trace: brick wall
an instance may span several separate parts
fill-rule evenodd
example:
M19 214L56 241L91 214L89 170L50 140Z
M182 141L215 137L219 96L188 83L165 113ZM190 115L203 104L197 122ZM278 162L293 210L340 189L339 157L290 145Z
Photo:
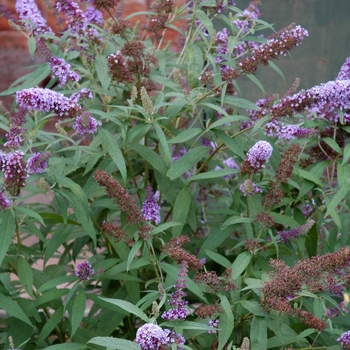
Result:
M0 92L5 90L17 79L24 74L24 68L33 64L28 52L27 39L24 35L10 28L7 20L0 16ZM148 10L153 0L124 0L124 7L123 18L133 13ZM57 18L50 9L44 4L49 0L35 0L44 17L47 21L49 26L55 30L59 30L57 23ZM2 0L2 3L17 17L15 9L16 0ZM10 108L13 101L13 97L0 97L0 101L2 101L7 108ZM131 22L145 22L145 16L136 16L131 19ZM177 32L170 30L167 39L176 40ZM175 0L175 3L182 5L185 0ZM86 3L77 1L82 7L87 6ZM35 60L40 60L39 55ZM54 0L49 1L53 4Z

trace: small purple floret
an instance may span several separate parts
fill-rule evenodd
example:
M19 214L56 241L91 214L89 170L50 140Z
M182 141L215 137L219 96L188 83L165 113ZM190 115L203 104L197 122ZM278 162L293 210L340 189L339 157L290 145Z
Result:
M85 281L89 280L95 273L94 270L91 265L87 260L84 261L78 264L76 269L75 276L79 278L80 280Z
M50 67L52 71L54 77L57 77L59 81L59 86L61 87L66 84L68 80L74 81L76 82L80 80L80 75L75 72L71 70L71 65L64 60L63 58L59 58L53 55L50 59Z
M341 343L340 344L343 349L350 349L350 331L347 331L345 332L336 340Z
M102 123L94 118L89 113L85 112L80 116L76 118L76 121L72 128L76 131L75 132L81 135L89 134L93 134L97 131L97 127L102 125Z
M142 206L142 210L141 210L144 215L145 220L150 221L154 221L157 226L159 224L161 220L160 215L160 207L157 203L157 198L156 194L153 193L152 187L148 186L146 189L146 199Z
M27 170L28 174L42 174L44 171L48 166L48 159L50 156L50 152L40 153L41 152L36 152L28 159L27 164Z
M2 191L0 191L0 209L4 210L5 209L9 207L10 207L11 203L10 200L6 197Z

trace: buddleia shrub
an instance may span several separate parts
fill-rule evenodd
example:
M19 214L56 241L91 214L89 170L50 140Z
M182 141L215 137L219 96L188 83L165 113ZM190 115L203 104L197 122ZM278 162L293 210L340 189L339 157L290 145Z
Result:
M289 54L307 38L308 31L295 23L281 30L260 19L260 1L251 1L243 11L231 0L191 0L179 5L170 0L156 0L147 12L123 16L123 8L129 4L116 0L46 1L45 6L58 18L58 28L51 29L33 0L16 0L16 15L0 3L0 11L12 27L27 36L30 56L39 55L42 61L0 94L14 97L10 111L2 105L0 125L2 131L0 213L1 219L0 278L1 342L4 349L116 349L120 350L211 349L349 349L348 289L350 285L349 212L349 129L350 59L346 60L335 79L306 90L298 90L299 79L281 96L268 94L254 74L258 69L278 69L278 58ZM243 77L262 90L261 100L252 101L248 91L238 89Z

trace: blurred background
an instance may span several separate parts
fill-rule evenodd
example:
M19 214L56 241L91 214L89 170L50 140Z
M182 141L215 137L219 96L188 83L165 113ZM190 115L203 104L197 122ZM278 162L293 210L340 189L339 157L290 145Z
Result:
M292 50L291 55L281 58L275 62L284 74L285 80L271 68L259 68L256 75L263 85L267 93L278 93L281 97L289 89L296 77L301 78L300 89L305 89L332 80L336 77L341 66L350 53L350 0L262 0L261 11L261 19L273 24L276 32L294 22L309 30L309 37L304 40L302 45ZM27 40L24 35L13 30L9 27L5 19L0 17L0 92L7 89L10 85L26 71L22 70L33 63L28 53ZM249 80L239 80L239 85L244 97L253 101L263 97L262 91ZM124 14L128 15L132 13L147 10L152 0L124 0ZM46 3L53 3L53 0L35 0L51 27L56 28L57 18L47 8ZM0 101L4 103L6 107L10 108L14 97L0 97ZM15 0L1 0L15 14ZM250 2L246 0L236 0L237 6L243 10ZM174 0L177 4L182 5L185 0ZM143 17L138 17L137 20L142 20Z

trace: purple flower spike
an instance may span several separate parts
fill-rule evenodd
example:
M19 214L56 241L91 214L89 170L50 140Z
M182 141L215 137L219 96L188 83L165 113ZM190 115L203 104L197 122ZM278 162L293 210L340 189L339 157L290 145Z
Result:
M42 174L47 167L48 167L48 163L47 161L50 156L50 152L40 153L41 152L36 152L28 159L27 166L27 170L28 174Z
M345 332L336 340L341 343L340 344L343 349L350 349L350 331L347 331Z
M141 212L142 211L143 212L145 220L150 221L154 221L157 226L159 224L161 220L160 215L160 207L157 203L157 198L156 194L153 194L153 190L149 185L146 190L146 199L144 203L143 204Z
M72 117L76 114L77 110L82 108L76 104L76 102L66 97L62 94L46 88L29 88L16 92L16 98L17 102L21 108L25 108L29 110L39 111L44 112L54 112L57 117L66 117L64 118Z
M142 350L154 350L161 349L163 345L168 345L170 340L169 341L169 336L170 330L163 330L160 326L151 323L147 323L142 326L137 330L136 337L136 341L139 345Z
M175 292L171 294L171 299L168 301L169 305L175 305L175 307L163 313L161 316L164 320L185 320L188 314L187 308L185 307L188 303L188 300L182 299L188 295L182 290L186 288L186 279L188 272L188 264L186 261L182 261L179 272L177 281L175 285Z
M80 75L70 69L71 65L64 60L63 58L59 58L53 55L50 59L50 67L52 71L54 77L57 77L59 81L59 86L61 87L66 84L68 80L76 81L76 82L80 80Z
M86 260L78 264L76 269L75 276L79 278L80 280L85 281L89 280L95 273L90 263Z
M103 17L102 12L98 10L93 7L88 7L85 13L85 16L88 23L94 23L97 25L102 26L103 24Z
M345 62L342 66L338 75L336 79L337 80L349 80L350 78L350 57L348 57Z
M42 34L52 33L51 28L47 25L46 21L42 16L34 0L16 0L16 10L19 15L20 19L23 21L25 26L28 31L33 33L34 36Z
M76 121L72 128L76 131L75 132L81 135L89 134L93 134L97 131L97 127L102 125L102 123L94 118L89 113L85 112L80 116L76 118Z
M23 158L23 151L17 151L7 154L5 156L1 155L1 159L3 175L3 179L5 186L7 189L24 187L26 182L27 176L26 164Z
M309 232L313 225L314 225L315 221L311 219L309 219L305 224L293 229L289 231L281 231L277 232L280 236L280 241L285 242L283 243L288 243L289 240L298 238L301 235L303 235Z

